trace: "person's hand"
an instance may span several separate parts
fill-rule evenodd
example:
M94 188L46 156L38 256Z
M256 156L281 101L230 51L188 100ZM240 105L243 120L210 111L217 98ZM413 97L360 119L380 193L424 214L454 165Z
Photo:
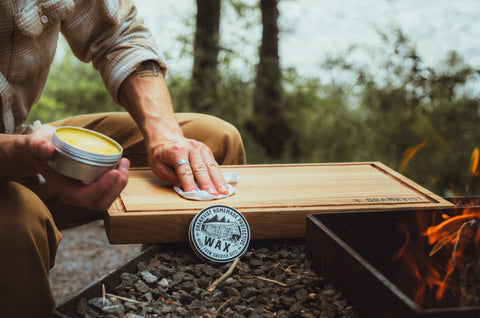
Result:
M143 134L148 151L148 158L151 169L157 176L186 191L197 190L196 182L199 188L208 192L213 195L228 194L228 187L209 147L202 143L191 139L184 138L181 129L176 120L173 107L163 74L164 71L157 62L148 60L144 62L130 75L123 82L119 90L119 102L129 112Z
M27 139L27 146L32 158L36 171L42 175L46 181L46 186L54 192L62 202L69 205L104 211L110 206L126 185L128 180L128 171L130 164L127 158L122 158L116 168L110 170L93 183L86 183L69 178L58 173L49 166L46 162L54 155L54 148L51 140L55 127L44 125L35 130Z
M196 182L201 190L204 190L213 195L224 194L228 194L228 189L226 182L210 149L203 143L190 139L179 137L175 139L170 139L164 142L160 143L149 149L149 163L152 170L156 175L162 179L167 180L175 186L181 187L185 192L197 190Z

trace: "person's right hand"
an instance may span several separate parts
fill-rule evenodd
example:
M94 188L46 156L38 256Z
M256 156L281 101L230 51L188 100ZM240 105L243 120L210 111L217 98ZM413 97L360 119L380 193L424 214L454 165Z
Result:
M37 172L41 174L46 180L46 186L49 191L56 194L63 203L73 206L105 211L115 200L126 185L128 180L128 171L130 164L129 160L125 158L121 159L117 167L108 171L97 180L91 183L85 183L59 174L48 165L47 161L52 158L55 150L51 141L55 128L53 126L43 125L36 129L27 139L27 146L32 158L33 164Z

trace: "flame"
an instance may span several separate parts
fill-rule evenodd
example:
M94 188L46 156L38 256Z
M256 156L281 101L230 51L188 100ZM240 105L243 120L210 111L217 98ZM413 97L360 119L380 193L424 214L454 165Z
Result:
M470 161L470 169L469 169L471 177L472 176L478 176L479 174L478 168L479 158L479 148L477 147L476 146L472 153Z
M427 246L424 247L427 251L422 250L417 240L412 239L412 235L404 224L400 224L399 229L405 234L405 241L398 251L393 257L394 261L401 261L411 275L414 287L409 286L413 300L418 304L423 304L427 289L436 300L440 304L452 282L452 275L456 270L461 269L466 260L465 250L467 245L473 242L478 243L480 240L480 232L477 227L480 222L480 213L478 209L464 208L459 215L451 216L444 214L440 215L442 221L436 225L421 227L427 229L423 232L418 234L420 239L422 237L426 238ZM419 226L426 221L419 216L417 222ZM434 256L441 251L444 252L437 256ZM443 264L438 264L440 260Z
M404 283L404 287L408 289L415 302L420 305L424 304L424 297L428 296L427 301L441 304L443 299L448 300L445 296L447 291L456 284L455 279L459 276L455 272L461 270L467 259L465 252L468 246L480 243L480 210L477 203L471 202L476 208L454 209L456 215L452 216L445 213L438 215L440 222L432 218L431 223L426 224L427 220L419 214L417 220L417 226L425 231L421 233L410 233L405 225L399 225L400 230L405 234L405 241L393 258L402 267L399 271L400 276L405 269L410 273L413 283ZM474 178L480 175L479 167L480 157L479 147L475 147L471 155L467 176L467 191ZM427 144L426 140L421 143L406 150L403 154L403 160L398 171L404 172L413 156Z
M470 184L471 185L474 178L474 177L479 176L480 173L478 169L479 159L479 148L475 147L473 151L470 159L470 163L467 175L466 185L465 187L467 192L469 192L470 188Z
M403 173L407 167L410 161L416 153L424 147L426 146L427 142L427 140L426 140L421 143L413 147L411 147L404 151L403 155L402 153L403 160L400 166L399 171L401 173Z

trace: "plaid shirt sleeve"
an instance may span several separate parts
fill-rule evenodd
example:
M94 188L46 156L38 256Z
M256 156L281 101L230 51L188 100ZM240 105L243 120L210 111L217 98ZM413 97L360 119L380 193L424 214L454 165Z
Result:
M99 71L106 87L114 101L118 104L118 91L125 78L129 75L143 62L147 60L154 60L158 62L165 74L166 66L161 59L154 41L150 33L143 24L142 20L136 15L136 9L131 0L94 0L90 1L79 0L75 2L75 10L68 18L62 21L61 30L75 55L84 62L92 62L95 69Z

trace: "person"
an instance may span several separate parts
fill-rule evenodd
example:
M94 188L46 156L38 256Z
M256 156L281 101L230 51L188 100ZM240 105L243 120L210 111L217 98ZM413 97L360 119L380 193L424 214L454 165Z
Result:
M200 188L213 194L226 193L227 188L218 164L245 164L244 148L239 132L230 124L210 115L187 113L174 113L165 80L166 67L149 32L137 15L135 5L128 0L1 0L0 5L0 137L0 251L2 258L0 265L0 317L48 317L55 303L49 284L48 272L54 264L57 247L61 237L59 230L100 218L126 185L130 166L148 165L157 176L188 191L195 189L197 183ZM68 118L34 129L24 124L31 107L39 98L44 87L61 32L75 55L84 62L91 62L100 73L107 89L114 101L125 108L128 112L88 114ZM94 182L83 183L58 174L46 163L55 154L51 139L55 127L66 125L84 127L110 136L124 147L124 155L117 167L107 172Z

